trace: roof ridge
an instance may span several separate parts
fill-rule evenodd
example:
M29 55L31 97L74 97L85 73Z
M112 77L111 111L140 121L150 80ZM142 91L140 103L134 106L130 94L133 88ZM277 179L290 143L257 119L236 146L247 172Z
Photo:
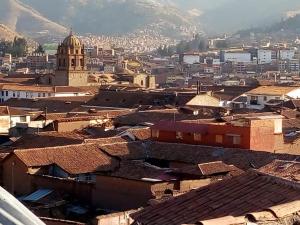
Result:
M23 148L16 149L13 151L14 153L17 152L26 152L36 150L54 149L65 148L73 147L82 146L89 145L87 146L98 145L97 143L82 143L80 144L73 144L69 145L57 146L51 147L41 148L37 148L21 149Z
M274 175L259 171L254 169L250 169L250 170L259 175L265 176L267 180L268 179L273 181L277 184L280 185L289 186L291 188L295 189L300 190L300 183L295 182L284 178L283 177L279 177Z

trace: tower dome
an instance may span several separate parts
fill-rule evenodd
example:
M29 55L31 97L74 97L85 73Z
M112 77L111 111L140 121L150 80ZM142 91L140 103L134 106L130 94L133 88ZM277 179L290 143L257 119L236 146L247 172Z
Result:
M64 39L63 44L65 46L75 47L79 47L81 46L81 42L76 36L72 34L72 31L69 36L68 36Z

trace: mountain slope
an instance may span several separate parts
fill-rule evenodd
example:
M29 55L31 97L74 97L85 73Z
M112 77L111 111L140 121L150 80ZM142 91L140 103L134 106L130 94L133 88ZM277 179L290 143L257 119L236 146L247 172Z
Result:
M12 40L16 37L20 37L17 33L13 31L6 26L2 24L0 24L0 40L10 41L14 41Z
M41 13L51 20L69 27L73 27L76 32L81 33L106 34L119 35L132 32L139 29L143 29L155 25L159 31L164 32L164 31L177 33L180 26L185 26L187 27L195 25L192 17L191 17L185 12L160 0L50 0L20 0Z
M67 32L66 28L46 18L38 12L17 0L0 0L0 22L4 24L12 30L23 34L32 36L36 35L41 31L45 30L52 34L56 34L59 35L64 34Z

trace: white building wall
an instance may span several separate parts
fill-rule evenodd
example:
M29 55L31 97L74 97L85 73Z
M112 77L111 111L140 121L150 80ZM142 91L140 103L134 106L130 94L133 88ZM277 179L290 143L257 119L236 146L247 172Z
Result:
M281 95L276 96L262 95L247 95L247 108L256 109L262 109L264 108L266 103L271 100L283 100L286 98L283 96L279 96ZM252 97L258 98L257 99L257 104L251 104Z
M295 99L299 99L300 97L300 88L296 89L288 93L287 96L289 96L291 98Z
M1 91L0 92L0 101L2 102L7 101L7 100L12 98L27 99L43 98L52 97L66 97L81 96L85 96L88 94L83 92L76 93L78 92L55 92L57 93L41 92L23 91L4 90L3 90Z
M199 63L200 61L200 56L198 55L184 55L183 60L184 63L188 64L192 64Z
M251 61L251 54L246 52L225 52L224 54L224 58L225 62L228 61L237 63L239 62L250 63Z
M279 55L281 60L292 60L294 58L295 54L295 50L280 50Z
M267 64L272 62L272 51L270 50L260 50L262 49L258 50L258 64Z

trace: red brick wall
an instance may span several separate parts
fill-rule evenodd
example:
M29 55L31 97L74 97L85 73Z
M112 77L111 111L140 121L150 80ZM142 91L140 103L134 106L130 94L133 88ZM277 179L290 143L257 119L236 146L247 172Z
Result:
M253 150L266 151L273 152L275 148L275 141L276 135L274 135L274 121L272 120L261 120L257 121L252 121L251 124L251 134L250 149Z
M75 196L76 197L81 200L88 203L92 202L92 193L95 186L95 184L82 182L79 182L71 180L57 178L38 175L30 175L31 182L31 186L33 191L39 188L47 188L65 192Z
M176 139L176 132L160 130L159 133L159 137L155 140L166 142L175 142L180 143L195 144L213 146L219 146L231 148L233 147L237 148L250 149L250 127L240 127L229 125L214 125L212 124L208 126L208 132L202 135L202 141L194 141L194 134L188 133L183 133L183 139L181 140ZM234 145L232 141L232 136L228 136L228 134L235 134L241 136L241 141L240 145ZM216 143L216 135L222 135L223 139L223 143Z
M94 205L110 209L124 211L122 210L126 210L138 208L142 206L146 206L149 200L155 197L155 192L163 192L167 189L173 189L175 184L169 183L153 183L144 181L132 180L114 177L104 176L99 175L96 179L96 187L94 191L93 196Z
M3 171L3 187L8 191L17 195L19 195L28 194L31 190L31 188L29 176L27 173L27 168L23 162L18 159L15 155L11 155L5 160L4 161L2 165Z

